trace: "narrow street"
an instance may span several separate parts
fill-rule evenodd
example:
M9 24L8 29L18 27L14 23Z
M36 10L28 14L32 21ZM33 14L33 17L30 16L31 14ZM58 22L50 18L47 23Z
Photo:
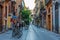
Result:
M60 40L60 1L59 3L60 0L0 0L0 40Z
M12 37L11 34L12 36L12 31L9 31L5 33L1 34L0 35L0 39L3 40L60 40L60 35L54 33L41 28L37 28L37 27L31 24L32 25L30 25L28 30L23 30L23 36L22 34L21 38L17 39L18 38L12 38Z

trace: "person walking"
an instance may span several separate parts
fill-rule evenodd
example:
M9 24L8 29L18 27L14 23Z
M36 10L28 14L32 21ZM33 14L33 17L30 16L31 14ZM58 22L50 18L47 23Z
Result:
M12 37L15 37L16 31L16 21L17 20L13 19L12 24Z
M16 24L16 28L15 31L16 29L16 34L15 34L17 38L20 38L22 35L22 30L19 29L21 29L21 25L19 21L18 20Z

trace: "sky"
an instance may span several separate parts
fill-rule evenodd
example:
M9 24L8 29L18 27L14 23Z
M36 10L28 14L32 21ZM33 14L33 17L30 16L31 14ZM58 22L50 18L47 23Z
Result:
M35 6L35 5L34 1L36 0L24 0L25 4L25 6L29 8L31 10L33 10Z

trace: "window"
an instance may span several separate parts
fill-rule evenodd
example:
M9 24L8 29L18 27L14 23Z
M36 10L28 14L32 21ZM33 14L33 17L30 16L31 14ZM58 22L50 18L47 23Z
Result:
M55 6L55 10L58 9L58 2L56 2Z
M5 16L7 19L7 5L5 8Z
M2 16L2 6L0 6L0 19Z
M9 4L9 14L11 12L11 8Z
M48 10L49 14L50 12L50 7Z

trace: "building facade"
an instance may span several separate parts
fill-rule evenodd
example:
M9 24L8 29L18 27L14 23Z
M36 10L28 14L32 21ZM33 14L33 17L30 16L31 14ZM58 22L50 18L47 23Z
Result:
M41 18L39 20L41 21L37 24L40 24L40 26L45 28L51 31L58 33L60 33L60 4L59 0L37 0L35 1L36 5L34 11L35 15L34 19L35 17L35 23L37 23L36 20L36 18ZM38 13L38 17L36 16ZM39 3L39 7L38 5ZM39 10L39 11L38 12L38 10Z
M40 9L40 0L35 0L35 5L36 3L34 10L34 14L35 12L34 16L35 22L34 20L35 25L40 25L40 19L39 21L40 17L39 19ZM37 19L37 20L36 21L36 19Z
M41 0L43 1L40 1L40 15L39 13L40 17L40 23L41 21L40 25L41 27L46 28L46 11L45 4L45 0Z
M8 19L7 21L8 17L8 13L10 13L9 6L10 8L10 1L8 0L0 0L0 7L1 11L0 9L1 14L0 12L1 18L0 16L1 21L0 26L2 28L0 28L2 32L4 28L5 31L6 30Z
M11 20L12 16L16 16L19 15L19 10L17 9L21 9L19 7L20 4L21 6L22 0L0 0L0 22L1 20L0 25L0 31L4 31L9 29L7 28L11 28Z
M47 2L46 0L46 5L47 3L46 8L47 12L46 17L47 29L54 32L59 33L60 33L60 8L59 10L60 6L59 7L60 3L59 0L48 0Z
M46 17L46 21L47 29L51 31L52 31L52 0L45 0L46 2L46 8L47 12Z
M53 31L57 33L60 33L60 1L59 3L60 0L54 0L53 2L52 0L53 6Z

